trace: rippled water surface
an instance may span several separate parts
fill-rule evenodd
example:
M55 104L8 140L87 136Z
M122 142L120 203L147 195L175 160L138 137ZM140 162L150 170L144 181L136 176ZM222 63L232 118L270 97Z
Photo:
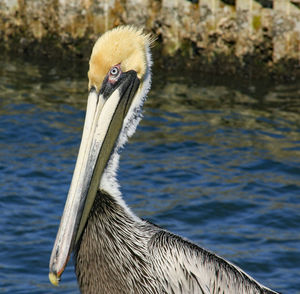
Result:
M192 240L237 264L262 283L284 293L300 293L300 83L288 84L242 82L237 79L219 80L211 76L201 77L195 73L188 77L154 72L153 88L144 109L144 118L136 133L123 151L120 164L119 178L125 200L138 215ZM81 135L87 94L86 65L75 65L71 63L58 67L48 62L32 63L28 61L0 58L0 231L0 293L78 293L77 285L72 263L66 269L59 288L52 287L48 281L48 262L73 171Z

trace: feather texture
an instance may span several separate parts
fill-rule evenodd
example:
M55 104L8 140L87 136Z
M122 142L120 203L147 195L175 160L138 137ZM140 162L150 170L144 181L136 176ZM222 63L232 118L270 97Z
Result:
M86 227L75 251L76 272L81 292L86 293L126 294L183 293L187 294L198 293L248 293L263 293L268 294L277 293L261 285L237 267L220 257L180 237L136 217L134 218L110 195L102 191L98 191L93 207L90 213Z

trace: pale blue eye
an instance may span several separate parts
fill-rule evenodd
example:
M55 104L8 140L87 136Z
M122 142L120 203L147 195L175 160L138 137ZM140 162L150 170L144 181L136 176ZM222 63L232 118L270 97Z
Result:
M119 68L115 66L116 67L113 67L110 71L110 75L114 76L114 77L118 75L119 73Z

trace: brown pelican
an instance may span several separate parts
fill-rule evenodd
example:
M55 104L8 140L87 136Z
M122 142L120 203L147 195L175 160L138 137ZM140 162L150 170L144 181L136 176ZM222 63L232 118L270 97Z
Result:
M152 39L141 30L128 26L123 26L105 33L97 41L92 51L88 75L89 81L89 90L86 115L80 148L67 200L51 256L49 277L51 282L57 285L73 250L77 279L82 293L137 293L141 294L174 293L276 293L260 284L236 266L215 254L201 248L187 240L175 235L136 216L125 203L118 188L116 177L120 149L134 132L141 117L141 108L151 84L151 67L152 63L150 51Z

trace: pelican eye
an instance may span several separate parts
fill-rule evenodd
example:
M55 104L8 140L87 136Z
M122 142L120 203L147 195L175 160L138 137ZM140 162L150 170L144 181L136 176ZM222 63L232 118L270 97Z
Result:
M113 66L110 70L108 74L108 80L111 84L115 84L113 83L117 82L121 75L122 71L120 65L120 64Z
M116 66L114 66L110 71L110 75L113 77L117 77L119 74L120 73L120 69Z

